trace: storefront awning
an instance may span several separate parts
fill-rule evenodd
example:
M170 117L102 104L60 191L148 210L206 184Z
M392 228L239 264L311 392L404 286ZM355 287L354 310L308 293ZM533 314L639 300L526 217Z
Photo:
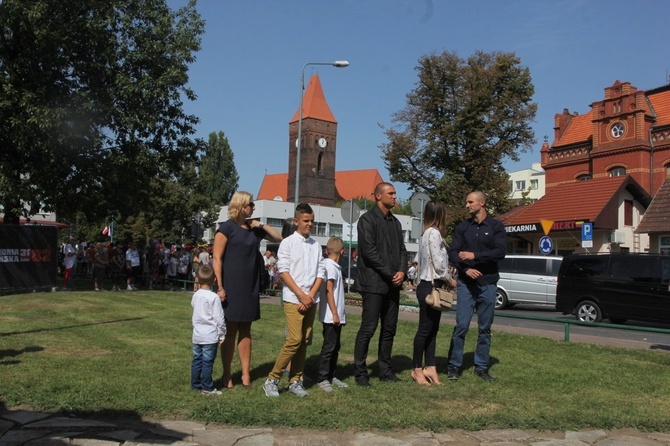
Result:
M594 223L594 228L601 229L618 229L619 194L623 191L627 191L646 208L651 201L650 195L634 180L629 176L622 176L574 182L551 187L547 193L536 202L529 205L519 206L506 213L496 217L510 232L510 228L531 228L534 224L537 230L529 231L521 230L517 232L542 232L541 220L557 222L559 227L553 229L564 230L576 229L584 221Z

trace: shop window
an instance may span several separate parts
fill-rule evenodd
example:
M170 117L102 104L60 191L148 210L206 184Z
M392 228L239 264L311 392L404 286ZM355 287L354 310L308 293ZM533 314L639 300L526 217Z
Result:
M626 169L623 167L615 167L609 171L610 177L614 177L625 176L626 174Z
M327 236L327 223L323 222L315 222L312 228L312 234L314 234L320 236Z
M670 255L670 236L660 236L659 239L659 253L666 255Z
M343 224L338 224L332 223L328 226L330 226L330 237L342 237L343 231Z
M631 200L624 200L624 225L627 226L633 226L633 201Z
M282 228L284 223L284 219L272 218L267 218L267 224L281 231Z

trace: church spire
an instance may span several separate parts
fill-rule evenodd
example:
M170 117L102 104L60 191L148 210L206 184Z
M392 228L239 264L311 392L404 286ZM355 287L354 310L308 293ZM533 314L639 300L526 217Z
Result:
M303 120L307 118L311 118L334 123L337 123L329 107L324 94L318 74L314 74L309 81L303 97ZM298 109L289 123L297 122L300 117L300 109Z

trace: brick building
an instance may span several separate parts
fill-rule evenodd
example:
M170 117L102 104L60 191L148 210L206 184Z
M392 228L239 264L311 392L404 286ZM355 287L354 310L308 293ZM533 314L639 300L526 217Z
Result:
M660 234L670 234L670 225L665 228L653 227L657 232L651 239L641 223L652 198L667 179L670 169L670 85L646 91L639 90L628 82L617 82L604 89L604 98L590 104L591 109L586 114L571 113L567 109L555 116L554 139L551 145L546 141L541 148L541 164L545 171L546 195L533 204L500 216L507 228L510 236L510 252L537 253L540 239L544 234L554 239L554 253L628 251L634 252L659 251ZM591 247L582 247L581 228L584 222L594 223L593 243Z

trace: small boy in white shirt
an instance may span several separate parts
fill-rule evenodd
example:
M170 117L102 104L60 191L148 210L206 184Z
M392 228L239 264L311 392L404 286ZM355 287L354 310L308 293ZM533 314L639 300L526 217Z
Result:
M191 389L197 390L206 395L222 395L221 391L215 389L212 377L213 368L219 344L223 344L226 332L226 328L223 308L219 296L211 290L215 277L213 269L210 265L202 265L198 271L196 280L200 286L199 290L194 293L191 303L193 310L192 320L193 330L192 338L193 352L191 375Z
M328 258L324 260L325 270L325 278L321 293L326 298L321 300L320 305L319 319L323 326L323 344L320 356L318 374L318 387L326 392L331 392L334 385L338 387L348 387L347 384L334 377L340 348L341 328L346 324L345 305L345 298L341 267L338 263L344 251L344 245L340 237L331 237L327 243Z
M296 231L281 242L278 253L277 268L283 282L282 297L287 326L287 337L279 353L274 366L263 386L266 397L279 397L278 385L284 370L291 364L289 378L289 392L299 397L304 397L308 395L304 389L302 380L306 356L307 342L312 333L312 327L316 312L316 305L319 301L319 290L325 274L321 245L309 236L314 223L314 212L309 204L301 203L296 206L294 220Z

